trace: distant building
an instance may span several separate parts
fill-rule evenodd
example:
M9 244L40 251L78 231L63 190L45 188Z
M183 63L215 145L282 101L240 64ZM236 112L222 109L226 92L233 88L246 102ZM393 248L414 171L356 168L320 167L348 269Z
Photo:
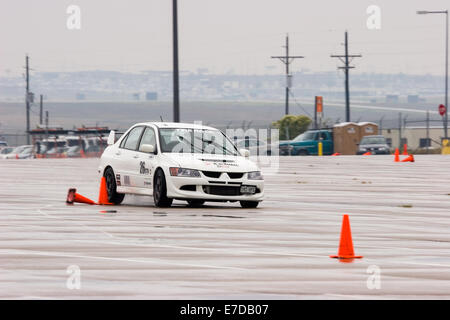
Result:
M419 95L408 95L407 98L407 102L412 104L419 103L420 99L419 100Z
M386 103L398 103L399 101L399 96L397 95L386 95Z
M157 92L146 92L146 100L149 101L153 101L157 100Z
M407 127L402 129L402 138L400 143L399 131L397 128L387 129L382 129L382 135L386 137L389 145L393 148L402 148L404 144L407 144L412 150L426 148L436 148L440 147L441 140L443 136L444 132L442 127L429 127L429 137L427 140L427 131L426 127L416 126L418 127Z
M140 94L139 93L135 93L133 94L132 95L132 99L138 101L140 100Z

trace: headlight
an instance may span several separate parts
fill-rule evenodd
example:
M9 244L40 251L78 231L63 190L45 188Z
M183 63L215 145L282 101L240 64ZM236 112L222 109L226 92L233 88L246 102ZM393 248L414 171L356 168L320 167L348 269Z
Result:
M366 151L367 149L363 147L360 147L359 150L362 151Z
M248 179L251 180L263 180L263 177L260 171L256 171L252 172L249 172L248 175Z
M182 168L175 167L171 167L169 168L171 176L190 177L200 177L200 173L198 170Z

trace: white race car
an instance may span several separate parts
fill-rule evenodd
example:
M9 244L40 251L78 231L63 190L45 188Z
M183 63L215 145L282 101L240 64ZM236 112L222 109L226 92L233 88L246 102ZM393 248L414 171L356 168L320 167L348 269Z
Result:
M159 207L167 207L171 206L173 199L186 200L190 206L200 206L206 201L239 201L243 208L256 208L264 195L264 182L262 174L256 164L249 160L249 151L244 149L240 150L220 131L214 128L200 125L179 123L152 122L135 124L129 129L115 142L115 131L111 131L108 141L108 146L102 155L99 173L105 177L109 201L119 205L123 200L125 194L153 195L155 205Z

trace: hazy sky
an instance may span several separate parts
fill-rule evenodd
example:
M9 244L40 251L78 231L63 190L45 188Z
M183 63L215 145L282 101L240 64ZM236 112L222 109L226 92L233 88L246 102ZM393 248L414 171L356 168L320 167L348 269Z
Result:
M285 72L280 61L270 59L271 55L284 54L283 47L286 33L290 34L291 54L306 55L306 59L295 61L291 70L334 71L341 62L331 58L329 54L343 54L344 30L349 30L350 53L362 53L363 58L355 60L356 72L431 74L442 75L444 70L445 15L416 15L416 9L437 10L450 9L450 0L340 0L318 0L314 1L280 0L179 0L180 66L182 70L195 71L199 68L206 68L215 73L233 72L246 74L261 73L277 74ZM30 54L31 66L37 71L112 70L134 72L145 70L172 70L172 39L171 0L0 0L0 76L22 74L25 54ZM381 10L381 30L369 30L365 24L369 16L365 11L369 5L378 5ZM65 24L69 16L66 12L68 5L78 5L81 10L81 30L69 30Z

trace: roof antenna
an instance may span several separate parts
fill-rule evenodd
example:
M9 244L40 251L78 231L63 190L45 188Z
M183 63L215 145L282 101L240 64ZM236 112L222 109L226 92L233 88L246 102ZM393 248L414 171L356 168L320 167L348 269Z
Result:
M160 116L161 122L165 122L164 121L161 115Z

